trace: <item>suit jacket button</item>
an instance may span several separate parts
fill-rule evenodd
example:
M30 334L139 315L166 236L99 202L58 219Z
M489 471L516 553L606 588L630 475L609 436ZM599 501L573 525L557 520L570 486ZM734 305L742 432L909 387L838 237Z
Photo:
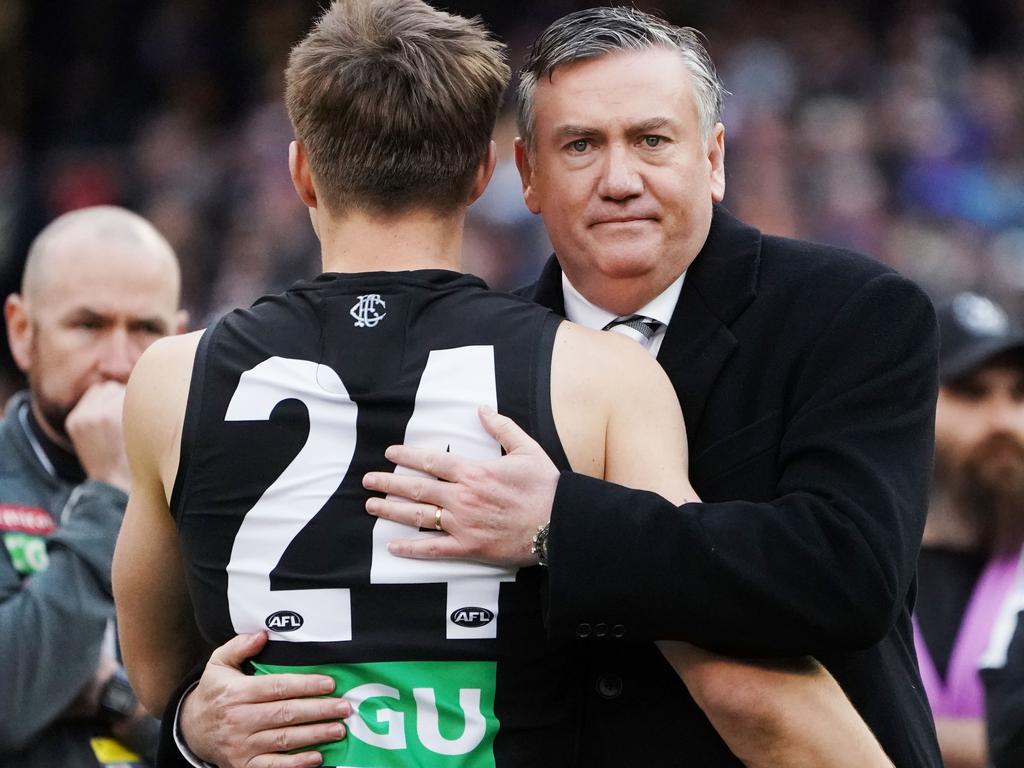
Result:
M626 627L621 624L616 624L612 629L612 633L615 638L622 638L626 633Z
M594 632L595 636L600 637L605 637L608 633L608 626L605 622L601 622L594 625Z
M607 699L614 699L621 695L623 687L623 682L620 676L613 674L606 674L598 678L596 685L596 690L601 697Z
M577 625L576 632L577 637L582 638L586 638L590 636L591 632L591 625L588 623L581 623Z

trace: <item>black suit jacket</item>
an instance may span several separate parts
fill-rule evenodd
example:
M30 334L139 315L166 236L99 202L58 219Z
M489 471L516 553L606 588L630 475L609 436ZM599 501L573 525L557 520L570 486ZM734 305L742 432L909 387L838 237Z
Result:
M713 650L738 655L814 655L832 672L899 768L941 765L930 713L917 670L910 623L916 564L929 487L937 384L937 332L930 300L913 284L879 263L850 252L761 234L716 206L708 241L689 269L658 357L676 389L687 425L692 483L705 503L675 507L658 496L567 473L559 481L550 530L549 617L552 634L582 638L589 666L580 766L739 766L649 640L682 638ZM535 285L521 292L564 315L560 269L553 257Z

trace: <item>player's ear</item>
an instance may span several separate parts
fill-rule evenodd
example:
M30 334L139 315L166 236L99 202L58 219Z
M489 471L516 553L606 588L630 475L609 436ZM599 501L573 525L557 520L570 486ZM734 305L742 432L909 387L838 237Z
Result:
M497 159L495 142L493 140L489 142L487 151L484 157L481 161L476 173L467 204L469 205L476 201L483 193L492 177L496 166Z
M299 141L292 141L289 146L289 168L294 187L302 203L310 208L316 208L318 204L316 191L309 166L308 159L304 146Z
M21 372L27 372L32 365L33 326L24 297L16 293L12 293L6 298L4 310L9 346L13 357Z
M516 137L514 144L515 162L521 178L524 202L530 211L535 214L539 214L541 210L534 186L534 174L531 162L531 154L525 142L521 137Z

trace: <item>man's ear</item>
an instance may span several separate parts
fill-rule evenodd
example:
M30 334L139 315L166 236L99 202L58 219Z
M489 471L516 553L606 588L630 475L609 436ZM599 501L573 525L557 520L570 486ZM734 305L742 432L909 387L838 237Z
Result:
M496 165L497 159L496 144L492 139L489 143L487 151L478 168L476 173L467 203L467 206L476 201L483 193L492 178Z
M725 146L725 129L723 123L717 123L708 142L708 159L710 167L710 177L711 195L714 202L722 202L725 192L725 168L724 164Z
M181 309L175 313L173 334L181 334L186 332L189 318L189 314L187 310Z
M289 146L289 168L294 187L302 203L310 208L316 208L318 204L317 196L308 162L308 158L304 147L299 141L292 141Z
M20 370L26 374L32 365L33 327L25 300L21 295L14 293L6 298L4 310L9 346L13 357Z
M515 162L521 178L524 202L531 213L538 214L542 211L534 186L534 174L530 159L530 153L523 138L517 137L514 144Z

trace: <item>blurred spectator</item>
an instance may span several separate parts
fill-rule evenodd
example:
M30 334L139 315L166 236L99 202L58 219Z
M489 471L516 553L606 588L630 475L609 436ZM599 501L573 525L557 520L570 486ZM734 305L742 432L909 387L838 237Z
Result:
M915 639L923 681L935 716L944 763L950 768L983 768L987 764L983 692L978 669L998 615L1019 573L1020 550L1024 539L1024 329L1011 322L1005 311L986 297L963 292L939 310L940 336L940 389L936 417L936 459L935 478L919 566L919 591L915 619Z
M30 387L9 399L0 425L0 591L0 766L12 768L95 768L98 764L144 765L154 756L160 725L138 705L117 658L110 570L114 545L127 500L129 476L121 431L121 416L126 380L142 351L160 336L183 330L185 316L178 311L179 269L171 247L145 220L120 208L98 207L73 212L55 220L32 243L20 294L9 295L5 307L8 341Z

